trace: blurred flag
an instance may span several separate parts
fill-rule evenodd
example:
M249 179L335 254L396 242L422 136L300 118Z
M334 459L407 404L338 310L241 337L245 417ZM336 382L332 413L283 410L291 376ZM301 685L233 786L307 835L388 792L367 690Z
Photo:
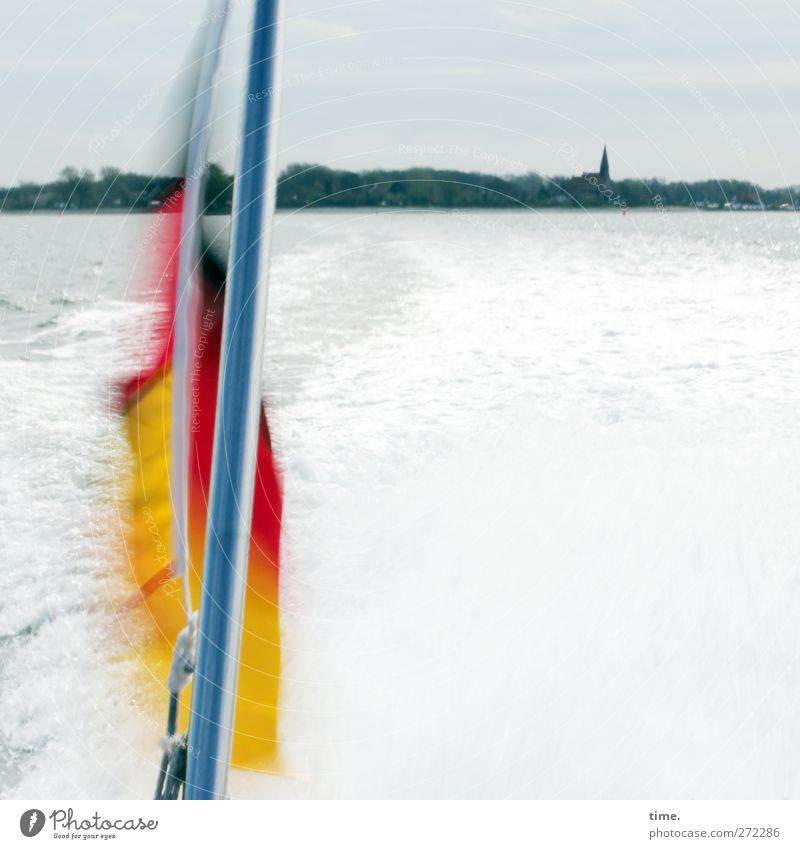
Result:
M168 697L166 682L176 637L188 621L181 575L175 574L173 559L173 510L170 482L172 363L175 327L176 283L185 182L179 181L162 201L154 225L149 230L154 270L148 288L154 288L163 316L148 359L151 364L119 388L130 450L131 488L125 507L127 524L126 559L135 589L125 609L123 622L134 616L141 627L126 629L135 654L153 685L158 689L163 710L155 719L166 715ZM232 766L277 770L277 722L281 664L278 595L279 548L282 498L263 405L261 410L247 590L245 606L232 761ZM215 418L226 270L224 260L204 249L192 297L193 349L188 352L189 389L187 494L188 510L189 585L193 609L199 605ZM182 696L179 730L186 730L190 693Z

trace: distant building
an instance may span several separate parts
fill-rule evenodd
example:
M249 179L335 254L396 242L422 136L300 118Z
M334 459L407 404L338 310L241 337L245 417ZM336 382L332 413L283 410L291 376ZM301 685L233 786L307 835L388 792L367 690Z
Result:
M604 146L599 171L597 172L584 172L582 175L582 179L588 180L595 179L598 184L601 183L607 185L611 184L607 151L605 144Z

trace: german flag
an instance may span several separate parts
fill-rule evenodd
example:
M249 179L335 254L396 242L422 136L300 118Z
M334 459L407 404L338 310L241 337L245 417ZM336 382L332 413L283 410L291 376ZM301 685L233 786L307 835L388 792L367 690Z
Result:
M135 587L123 615L143 617L144 638L135 645L136 654L158 690L165 717L169 698L166 683L176 637L187 622L182 577L172 571L173 513L170 492L170 417L177 272L184 188L177 182L162 203L153 229L158 241L154 279L165 317L158 331L149 366L120 387L121 404L130 448L131 486L127 501L126 561ZM282 496L262 403L257 452L256 479L232 759L232 766L277 771L277 722L281 665L278 588ZM188 501L189 585L193 609L199 607L214 433L225 286L225 267L207 250L200 263L198 296L194 298L195 350L189 352L190 397L188 447ZM181 699L179 730L187 728L190 695Z

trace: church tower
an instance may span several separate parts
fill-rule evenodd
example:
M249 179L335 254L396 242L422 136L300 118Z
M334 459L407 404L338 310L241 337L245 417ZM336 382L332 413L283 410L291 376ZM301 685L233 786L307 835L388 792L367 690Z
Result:
M610 179L608 158L606 146L604 145L599 172L599 177L603 182L608 183Z
M611 185L609 164L607 150L606 146L604 145L600 166L598 172L585 172L581 175L582 179L591 181L593 185L600 184L607 186Z

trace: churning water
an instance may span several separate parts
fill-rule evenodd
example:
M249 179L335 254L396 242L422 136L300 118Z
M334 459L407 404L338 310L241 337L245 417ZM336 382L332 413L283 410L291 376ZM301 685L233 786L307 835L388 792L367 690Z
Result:
M282 731L287 777L235 776L233 795L369 797L796 797L800 792L800 288L798 219L790 213L545 213L353 212L280 215L276 227L264 382L286 496L282 589L285 665ZM110 406L110 385L133 370L144 352L138 326L149 309L136 295L147 266L145 216L0 216L0 400L4 430L0 450L0 663L0 791L5 797L149 797L155 782L163 717L147 716L109 634L120 591L119 476L111 460L124 446L120 421Z

